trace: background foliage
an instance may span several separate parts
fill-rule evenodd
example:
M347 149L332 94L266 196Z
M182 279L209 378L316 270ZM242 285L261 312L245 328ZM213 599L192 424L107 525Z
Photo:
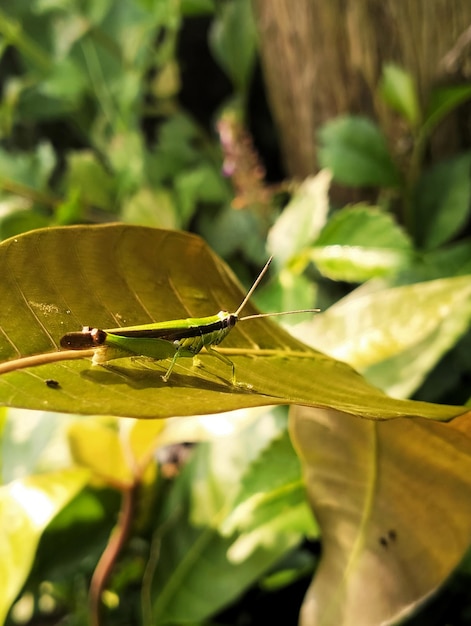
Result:
M0 8L0 236L3 240L40 227L114 222L187 230L200 234L248 283L271 252L276 270L258 296L260 308L274 310L319 306L325 313L294 331L312 346L351 364L375 385L396 396L453 404L468 403L471 371L468 292L462 287L471 271L470 208L470 148L433 163L427 152L428 140L445 117L471 96L469 84L436 89L425 104L419 100L413 78L398 66L385 66L379 92L386 105L395 110L410 139L407 152L388 145L381 128L369 118L347 115L330 121L318 133L318 160L324 170L302 182L285 181L257 61L256 30L249 1L183 0L179 3L148 0L81 2L70 0L20 0ZM295 624L303 596L319 558L319 530L304 500L300 464L289 440L285 410L156 423L9 410L2 413L0 513L4 522L0 541L4 586L0 592L0 617L8 623L89 623L85 601L93 572L120 512L128 505L134 513L128 541L115 566L104 597L108 623L260 623L284 612L286 624ZM445 595L410 624L469 624L469 605L460 598L469 581L469 562L465 559ZM354 188L362 200L342 208L329 203L330 185ZM187 448L165 449L167 443L201 441L180 473L175 462L187 454ZM446 489L454 498L458 517L460 492Z

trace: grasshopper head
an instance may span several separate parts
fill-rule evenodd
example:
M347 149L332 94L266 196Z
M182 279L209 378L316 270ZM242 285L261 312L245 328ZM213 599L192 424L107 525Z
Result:
M86 326L79 332L74 332L68 333L61 338L60 343L61 348L72 350L80 350L97 347L104 344L106 337L106 332L96 328L91 328Z
M229 330L233 328L237 323L239 318L237 313L230 313L227 311L221 311L217 314L219 318L223 324L223 328Z

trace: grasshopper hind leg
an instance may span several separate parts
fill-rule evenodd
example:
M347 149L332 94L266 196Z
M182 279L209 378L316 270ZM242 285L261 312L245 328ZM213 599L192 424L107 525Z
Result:
M231 367L231 382L233 386L237 385L235 373L235 365L229 358L215 350L210 346L206 346L206 351L211 355L217 358L223 362L227 365Z
M210 346L206 346L206 350L208 354L215 357L231 368L231 384L235 387L241 387L247 389L252 389L252 385L239 382L236 381L235 365L228 357L222 354ZM166 372L162 377L163 382L168 382L169 378L178 359L184 357L190 356L184 346L176 351ZM202 365L198 358L197 354L193 354L193 363L195 366Z
M227 365L231 367L231 384L236 387L244 388L248 390L252 389L252 385L241 382L237 382L235 372L235 364L226 356L217 351L210 346L206 346L206 349L209 354L217 358L223 362Z

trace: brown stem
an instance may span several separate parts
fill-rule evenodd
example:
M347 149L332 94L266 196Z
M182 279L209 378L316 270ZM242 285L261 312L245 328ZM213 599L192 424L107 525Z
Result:
M0 364L0 375L10 372L25 369L31 367L43 365L64 360L79 359L89 357L93 357L96 349L91 349L87 350L67 350L41 354L18 358L7 361Z
M107 545L96 567L92 577L89 593L89 602L90 620L91 626L100 626L101 622L100 616L101 602L101 597L109 577L120 553L128 537L131 528L135 506L135 501L138 483L137 483L122 491L121 507L117 524L113 530Z

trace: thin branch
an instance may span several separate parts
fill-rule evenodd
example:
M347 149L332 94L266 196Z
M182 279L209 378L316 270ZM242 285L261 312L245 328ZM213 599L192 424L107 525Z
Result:
M17 371L32 367L68 360L87 358L95 355L96 348L80 350L67 350L41 354L14 359L0 363L0 375L10 372ZM285 350L275 349L262 349L258 348L254 349L244 348L224 348L218 347L217 352L229 355L256 356L278 356L300 358L313 358L313 352L308 350L304 351Z
M37 366L44 365L60 361L75 359L80 359L88 357L93 357L96 349L91 349L87 350L67 350L41 354L18 358L7 361L0 364L0 375L10 372Z
M92 577L89 593L89 600L90 620L91 626L101 626L101 621L100 617L101 609L101 597L111 573L130 532L136 503L136 495L139 483L136 483L129 488L122 491L121 507L118 522L113 531L106 547L96 567Z

